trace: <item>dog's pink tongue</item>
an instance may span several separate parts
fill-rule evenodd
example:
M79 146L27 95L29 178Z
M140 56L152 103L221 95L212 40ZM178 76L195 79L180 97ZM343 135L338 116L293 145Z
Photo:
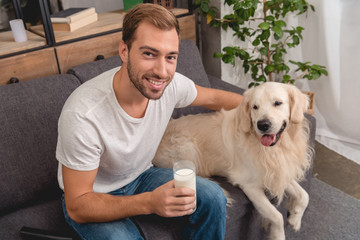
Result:
M262 145L266 146L270 146L274 141L276 137L275 133L274 135L266 135L262 136L261 141Z

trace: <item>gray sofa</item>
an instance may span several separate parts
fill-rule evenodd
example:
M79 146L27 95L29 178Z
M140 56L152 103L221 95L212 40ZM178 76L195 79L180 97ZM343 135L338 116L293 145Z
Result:
M102 72L121 64L119 56L106 59L74 67L65 74L61 74L14 84L0 86L0 230L0 239L26 239L27 234L21 236L20 231L23 226L43 230L39 233L50 236L54 233L60 239L77 239L76 233L65 223L61 207L60 197L62 193L57 184L57 161L55 157L55 152L57 137L57 123L63 104L71 92L84 82ZM261 219L251 203L241 190L230 185L224 178L215 177L222 187L226 189L234 200L234 204L228 208L228 217L226 235L226 239L265 239L265 234L261 227ZM177 71L191 78L199 85L242 93L243 90L205 73L197 47L191 40L184 40L181 44ZM174 219L166 219L153 215L148 216L139 216L133 218L146 239L179 239L181 235L181 221ZM190 107L182 109L175 109L173 118L188 114L193 114L209 111L198 107ZM312 116L306 115L311 123L310 145L314 146L315 120ZM309 189L311 169L307 178L302 184L305 189ZM278 207L286 218L286 212L283 204ZM36 235L37 231L30 229ZM24 233L29 229L23 228Z

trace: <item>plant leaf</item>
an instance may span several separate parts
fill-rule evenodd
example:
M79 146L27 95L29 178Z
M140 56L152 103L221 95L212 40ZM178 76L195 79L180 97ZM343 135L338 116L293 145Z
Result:
M268 30L270 27L270 23L268 22L264 22L260 24L257 26L263 30Z
M260 39L258 38L256 38L252 43L253 46L258 46L260 43Z
M215 52L214 55L215 58L222 58L223 54L218 52Z
M283 31L280 26L275 25L274 27L273 25L273 30L279 39L280 38L283 36Z

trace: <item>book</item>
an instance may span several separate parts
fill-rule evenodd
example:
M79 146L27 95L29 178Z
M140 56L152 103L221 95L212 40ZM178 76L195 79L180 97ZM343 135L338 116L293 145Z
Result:
M87 8L69 8L65 10L61 11L51 15L50 18L52 23L70 23L75 22L81 19L94 13L95 13L95 9L94 7L91 7Z
M96 13L94 13L92 14L74 22L68 23L52 23L53 30L56 31L66 31L71 32L76 30L89 24L97 21L98 19L98 14Z

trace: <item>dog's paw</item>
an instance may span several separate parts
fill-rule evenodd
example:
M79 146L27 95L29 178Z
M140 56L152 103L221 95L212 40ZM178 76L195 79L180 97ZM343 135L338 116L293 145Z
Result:
M285 233L283 228L281 229L277 229L271 228L269 238L271 240L285 240Z
M289 224L294 231L298 231L300 229L301 225L301 221L307 205L303 204L306 206L297 206L290 210L289 212L290 214L287 219L288 224Z
M294 231L298 231L300 229L301 225L302 214L299 214L294 213L290 214L290 215L287 220L288 224L291 226Z
M262 221L262 226L265 232L267 232L270 240L285 240L285 234L284 229L282 226L278 226L274 224L272 224L270 220L264 218Z

